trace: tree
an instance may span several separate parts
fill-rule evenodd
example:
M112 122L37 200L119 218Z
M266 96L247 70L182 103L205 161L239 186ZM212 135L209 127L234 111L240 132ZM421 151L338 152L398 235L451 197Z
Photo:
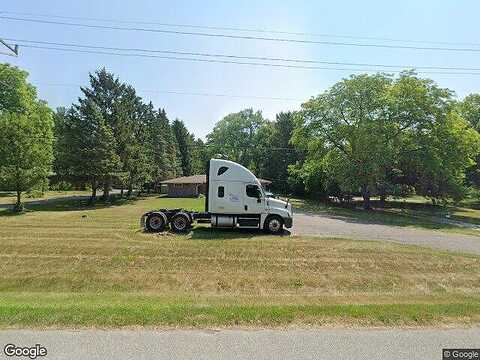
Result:
M459 201L465 194L465 175L467 168L474 164L474 160L478 153L479 140L478 133L469 127L467 122L458 114L457 105L453 98L453 93L447 89L439 88L432 80L419 78L412 73L404 73L399 77L391 91L392 98L391 113L397 119L403 119L402 135L399 139L398 170L397 182L415 187L416 193L433 199L432 200L452 198Z
M400 156L402 172L407 175L407 183L415 186L416 193L434 200L452 198L457 201L463 198L466 193L465 182L466 170L474 164L474 160L480 149L480 136L476 131L470 128L468 123L454 110L446 114L444 119L439 119L429 131L413 132L404 143L404 150Z
M226 116L216 124L212 132L207 135L207 144L210 156L214 156L220 154L227 156L230 160L235 161L247 167L256 173L261 167L261 152L264 147L260 146L260 138L264 138L261 134L260 129L264 126L267 121L263 117L260 111L254 112L253 109L247 109L239 112L230 114Z
M124 172L125 168L123 163L126 159L128 155L129 147L125 142L131 138L132 124L134 115L136 98L135 91L121 82L115 75L103 68L89 75L89 83L90 87L80 87L84 97L79 99L79 106L87 108L91 102L95 104L106 126L108 126L113 135L116 140L116 146L115 151L122 162L117 170L117 178L124 186L126 181L128 181L128 171ZM108 199L110 188L112 184L113 176L103 178L103 184L104 200Z
M146 117L147 135L147 143L149 162L150 176L157 187L161 180L173 178L181 175L182 171L179 151L177 142L170 125L169 120L164 109L155 110L150 102L149 107L148 116Z
M302 105L302 110L299 114L299 126L294 135L294 142L301 147L316 149L309 153L309 159L316 158L318 162L324 161L325 167L330 169L329 174L346 191L355 192L360 189L366 210L370 208L370 197L375 186L385 178L385 170L389 165L393 155L392 146L394 127L389 124L386 112L386 92L391 83L391 78L380 74L353 76L336 84L324 93Z
M36 99L36 91L34 87L27 82L28 73L15 67L11 66L8 64L0 64L0 113L8 112L15 113L25 113L34 106Z
M295 148L290 142L295 127L294 116L294 112L282 112L276 115L276 121L265 123L261 131L266 138L263 142L264 150L262 156L260 157L263 161L261 169L259 173L262 177L273 180L272 186L274 190L281 192L288 193L292 190L294 190L288 180L289 177L288 168L302 159L302 152Z
M6 64L0 64L0 115L0 188L8 190L15 190L17 195L15 210L20 211L24 208L21 201L21 193L38 187L45 189L51 169L53 158L53 120L51 111L44 102L40 101L36 98L36 89L27 82L27 73Z
M53 158L53 121L51 112L44 103L39 103L26 114L11 112L1 112L0 117L0 180L1 188L15 191L17 195L15 210L20 211L24 209L21 200L21 193L39 187L45 190L51 170Z
M480 132L480 94L471 94L465 98L461 103L460 101L458 108L461 115L477 132ZM467 174L468 182L476 186L477 188L480 187L480 156L477 156L475 160L475 164L468 169Z
M147 132L146 123L145 119L148 114L149 109L136 94L135 90L130 86L124 86L122 97L114 104L116 116L115 128L111 128L116 134L117 148L116 150L121 162L122 172L118 178L121 183L123 196L123 188L126 184L128 191L127 195L131 196L134 187L142 187L149 179L149 171L148 152L146 148Z
M91 201L95 201L98 187L112 178L118 169L119 165L119 158L115 151L116 145L115 138L111 129L103 118L100 110L96 104L92 101L87 101L78 106L75 106L69 110L64 119L62 136L59 140L58 145L59 150L58 169L61 169L63 175L85 180L89 182L92 190Z
M149 106L144 104L133 87L122 82L113 74L103 68L90 76L90 88L81 88L85 97L78 100L81 106L88 102L92 102L96 104L106 125L110 128L116 140L116 146L115 151L121 161L115 176L105 178L104 189L104 198L108 198L110 188L114 182L121 187L122 195L124 188L128 188L128 197L132 194L134 187L141 187L150 180L151 173L150 168L151 152L147 149L148 131L147 127L152 110Z
M459 110L464 119L468 121L470 124L477 132L480 131L480 94L469 94L459 105Z
M475 134L467 129L455 112L452 94L449 90L440 88L432 80L418 78L413 72L404 72L397 79L383 74L353 76L334 85L331 89L304 104L299 115L298 125L294 135L294 144L308 150L307 160L321 162L328 178L337 183L343 191L354 193L360 190L366 209L370 208L370 197L375 194L383 197L398 192L398 186L414 186L418 193L432 197L459 197L462 175L476 150Z
M194 144L194 140L191 134L187 130L183 121L177 119L171 124L172 130L179 148L182 171L184 176L188 176L193 174L192 153L192 148Z
M207 149L204 143L201 139L194 139L191 134L193 143L192 154L192 169L193 174L204 174L206 171L206 165L209 159L208 152L207 154Z

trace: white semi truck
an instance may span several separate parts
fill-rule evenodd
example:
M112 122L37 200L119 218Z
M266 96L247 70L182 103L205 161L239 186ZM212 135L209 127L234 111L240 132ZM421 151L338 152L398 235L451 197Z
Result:
M276 235L283 231L283 227L291 228L293 223L292 207L290 203L267 196L259 181L251 171L241 165L231 161L220 159L211 159L207 166L205 208L205 212L194 212L182 209L160 209L147 212L141 218L142 227L151 232L160 232L169 227L176 232L185 232L189 230L193 223L209 223L212 227L225 228L239 228L262 229Z

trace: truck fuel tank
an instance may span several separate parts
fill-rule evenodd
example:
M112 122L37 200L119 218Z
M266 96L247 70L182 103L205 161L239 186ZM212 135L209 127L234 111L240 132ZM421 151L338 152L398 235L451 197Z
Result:
M235 216L221 215L212 215L211 218L211 226L214 227L221 227L228 228L228 227L232 228L236 226L236 218Z

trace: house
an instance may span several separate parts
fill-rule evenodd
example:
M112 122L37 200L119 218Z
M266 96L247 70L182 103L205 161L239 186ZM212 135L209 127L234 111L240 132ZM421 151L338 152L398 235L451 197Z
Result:
M161 184L167 186L167 195L170 197L196 197L200 195L205 193L206 189L206 175L191 175L193 176L188 176L176 178L168 180L162 181Z
M162 181L161 184L167 186L167 195L170 197L196 197L201 194L205 194L206 190L206 175L191 175L193 176L188 176L176 178L168 180ZM258 179L263 187L270 185L271 181L263 179Z

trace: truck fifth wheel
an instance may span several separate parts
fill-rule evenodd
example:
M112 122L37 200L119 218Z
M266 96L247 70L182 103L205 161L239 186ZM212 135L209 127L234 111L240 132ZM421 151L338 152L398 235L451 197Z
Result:
M211 159L207 166L207 177L205 204L205 212L193 212L179 208L173 209L160 209L147 212L141 218L142 227L151 232L160 232L169 227L176 232L185 232L189 230L193 223L209 223L212 227L225 228L239 228L262 229L273 234L280 234L284 227L291 228L293 223L291 203L276 199L267 196L259 181L251 171L241 165L231 161L220 159Z

